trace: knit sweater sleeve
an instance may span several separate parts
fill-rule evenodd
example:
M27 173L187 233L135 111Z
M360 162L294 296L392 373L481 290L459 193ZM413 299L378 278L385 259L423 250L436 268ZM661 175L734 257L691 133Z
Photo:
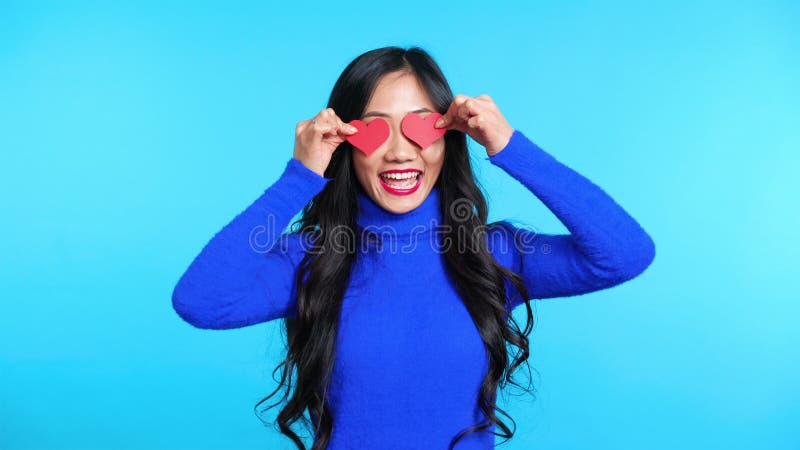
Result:
M517 227L503 220L500 229L508 243L510 267L522 276L530 298L537 299L572 296L608 288L636 277L650 265L655 255L654 241L633 218L601 188L582 175L557 160L531 141L520 130L515 130L508 144L499 152L486 158L516 179L545 204L569 230L570 234L540 234L532 230ZM512 308L522 303L523 299L517 295L512 297L510 304Z
M304 251L304 241L298 233L282 234L293 217L327 185L328 179L312 171L294 157L287 162L282 175L251 204L228 223L210 239L180 278L172 293L172 307L182 319L196 327L206 329L225 329L238 328L296 314L294 274Z

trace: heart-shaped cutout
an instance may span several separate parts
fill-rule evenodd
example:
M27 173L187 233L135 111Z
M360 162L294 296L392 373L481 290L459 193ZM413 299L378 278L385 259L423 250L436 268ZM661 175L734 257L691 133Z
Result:
M358 129L356 133L346 136L347 141L367 155L368 157L387 140L390 134L390 129L387 121L381 118L374 118L371 122L367 123L357 119L348 123Z
M409 113L402 119L401 127L403 134L420 146L423 150L427 148L433 143L442 137L446 132L448 128L435 128L434 125L438 119L443 115L435 112L429 114L424 118L416 113Z

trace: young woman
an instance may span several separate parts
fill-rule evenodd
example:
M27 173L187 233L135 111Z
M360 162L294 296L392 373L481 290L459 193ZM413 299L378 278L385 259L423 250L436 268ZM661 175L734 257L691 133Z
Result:
M388 47L363 53L348 65L335 84L326 109L296 125L294 152L279 179L207 243L177 283L172 299L176 312L193 326L209 329L231 329L283 318L288 346L280 385L290 397L278 415L278 428L302 450L306 447L290 426L298 420L313 429L313 449L446 449L493 449L496 425L502 429L501 437L510 438L514 433L496 414L496 390L512 383L511 374L528 359L533 316L529 300L578 295L615 286L640 274L654 259L654 243L637 222L598 186L563 164L510 125L489 96L454 96L439 67L423 49ZM487 204L475 179L467 147L467 134L486 149L487 159L523 184L563 222L570 234L539 234L504 221L487 224ZM514 307L525 304L527 324L522 331L510 313ZM519 348L509 361L506 344ZM300 218L284 233L292 218L302 211ZM308 410L312 424L303 415Z

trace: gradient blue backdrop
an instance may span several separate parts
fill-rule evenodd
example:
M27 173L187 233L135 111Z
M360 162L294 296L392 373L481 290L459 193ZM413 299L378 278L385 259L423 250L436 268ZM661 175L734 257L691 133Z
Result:
M338 74L359 53L384 45L423 46L438 60L456 93L491 95L510 122L558 159L598 183L642 224L656 241L656 260L642 276L616 288L579 297L539 301L532 345L537 397L507 397L502 402L517 422L517 433L506 449L613 449L800 448L798 280L800 68L800 9L796 2L664 2L660 4L581 2L400 2L378 6L359 2L224 3L134 2L124 4L4 1L0 7L0 152L2 313L0 319L0 447L7 449L291 449L289 441L256 419L252 406L277 385L270 374L283 353L277 322L227 332L198 330L181 321L171 308L170 293L182 272L211 236L276 180L293 152L294 125L323 109ZM492 208L491 218L522 219L544 233L567 231L524 187L484 160L484 148L470 141Z

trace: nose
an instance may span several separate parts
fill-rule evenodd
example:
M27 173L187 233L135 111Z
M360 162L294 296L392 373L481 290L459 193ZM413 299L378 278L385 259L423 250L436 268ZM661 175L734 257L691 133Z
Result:
M402 134L399 124L396 126L392 126L392 132L388 143L389 145L387 152L385 154L385 159L390 162L401 163L416 160L418 153L418 149L415 143Z

